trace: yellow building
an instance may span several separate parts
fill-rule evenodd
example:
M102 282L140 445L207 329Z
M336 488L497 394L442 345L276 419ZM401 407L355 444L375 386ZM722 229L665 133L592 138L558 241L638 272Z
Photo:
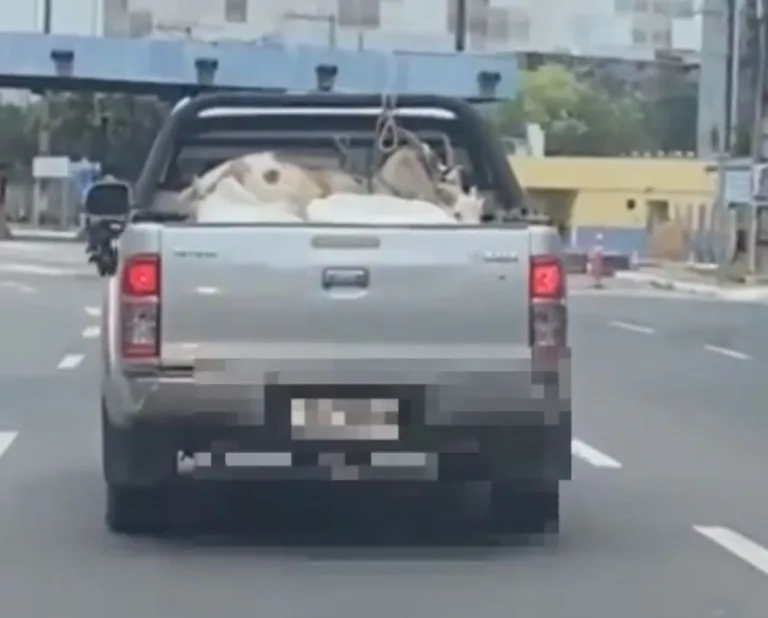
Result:
M606 158L584 157L510 157L511 164L518 178L529 193L532 205L555 219L568 239L577 246L588 247L595 243L598 234L602 234L603 242L607 249L630 253L643 251L648 233L659 223L678 218L689 219L692 227L701 227L700 217L711 207L716 189L716 175L707 172L707 162L695 159L679 158Z

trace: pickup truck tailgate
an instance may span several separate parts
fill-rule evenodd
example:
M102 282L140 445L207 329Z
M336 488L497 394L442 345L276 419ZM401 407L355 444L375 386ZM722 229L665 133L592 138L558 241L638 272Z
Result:
M527 229L453 227L433 228L285 226L203 226L163 228L162 235L162 298L161 339L163 360L170 363L179 358L179 350L196 349L195 358L218 356L226 349L226 358L258 356L261 348L279 345L367 346L389 355L405 354L412 348L464 346L528 346L528 302L529 240Z

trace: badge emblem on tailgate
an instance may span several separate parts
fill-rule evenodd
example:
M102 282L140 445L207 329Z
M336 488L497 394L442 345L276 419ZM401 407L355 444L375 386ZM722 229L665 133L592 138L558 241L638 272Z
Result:
M496 251L485 251L478 255L482 261L490 263L518 263L518 257L517 253Z

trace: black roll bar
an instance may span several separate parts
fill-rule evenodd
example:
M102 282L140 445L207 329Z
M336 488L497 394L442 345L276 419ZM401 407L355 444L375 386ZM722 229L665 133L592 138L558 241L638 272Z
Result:
M167 163L168 154L185 130L198 120L202 112L216 108L274 108L307 109L312 108L345 109L382 107L383 95L351 93L318 93L217 92L199 95L178 105L170 115L158 133L148 156L142 172L135 186L135 207L146 208ZM483 162L498 193L499 203L505 211L525 214L525 195L510 166L504 148L488 124L469 102L459 98L426 94L405 94L396 96L396 106L404 108L439 109L452 113L465 136L466 148L474 160Z

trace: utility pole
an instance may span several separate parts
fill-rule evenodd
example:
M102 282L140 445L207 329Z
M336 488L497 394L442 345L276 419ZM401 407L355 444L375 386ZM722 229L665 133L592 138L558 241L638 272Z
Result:
M737 88L739 63L737 21L739 0L725 0L726 8L726 62L725 101L724 135L722 139L722 148L723 152L732 154L736 140L737 120Z
M51 33L52 7L52 0L44 0L43 15L43 33L47 35Z
M768 66L768 41L766 29L766 7L768 0L757 0L756 21L755 27L758 35L758 59L755 79L754 102L754 114L752 130L752 147L751 158L755 166L763 161L765 110L766 70ZM753 199L749 214L749 225L747 243L747 264L749 272L755 273L758 269L758 238L760 215L760 211L763 205Z
M40 123L37 142L37 156L48 156L50 152L50 95L49 91L43 91L40 106ZM35 189L30 223L35 226L40 226L41 212L48 212L48 192L47 179L35 179ZM50 35L52 28L52 0L44 0L42 29L45 36Z
M7 240L12 239L12 235L8 226L7 199L8 169L9 166L3 163L0 163L0 240Z
M456 16L455 39L455 43L454 47L456 52L461 53L465 51L466 47L468 15L467 14L467 0L455 0L456 4Z
M728 161L735 153L739 126L738 117L740 57L740 19L743 0L723 0L725 7L726 39L725 62L725 94L722 131L718 133L717 147L717 193L715 203L716 212L715 214L719 229L726 229L729 221L726 185L728 181ZM724 233L722 239L718 242L717 255L717 263L721 270L733 257L728 236Z

